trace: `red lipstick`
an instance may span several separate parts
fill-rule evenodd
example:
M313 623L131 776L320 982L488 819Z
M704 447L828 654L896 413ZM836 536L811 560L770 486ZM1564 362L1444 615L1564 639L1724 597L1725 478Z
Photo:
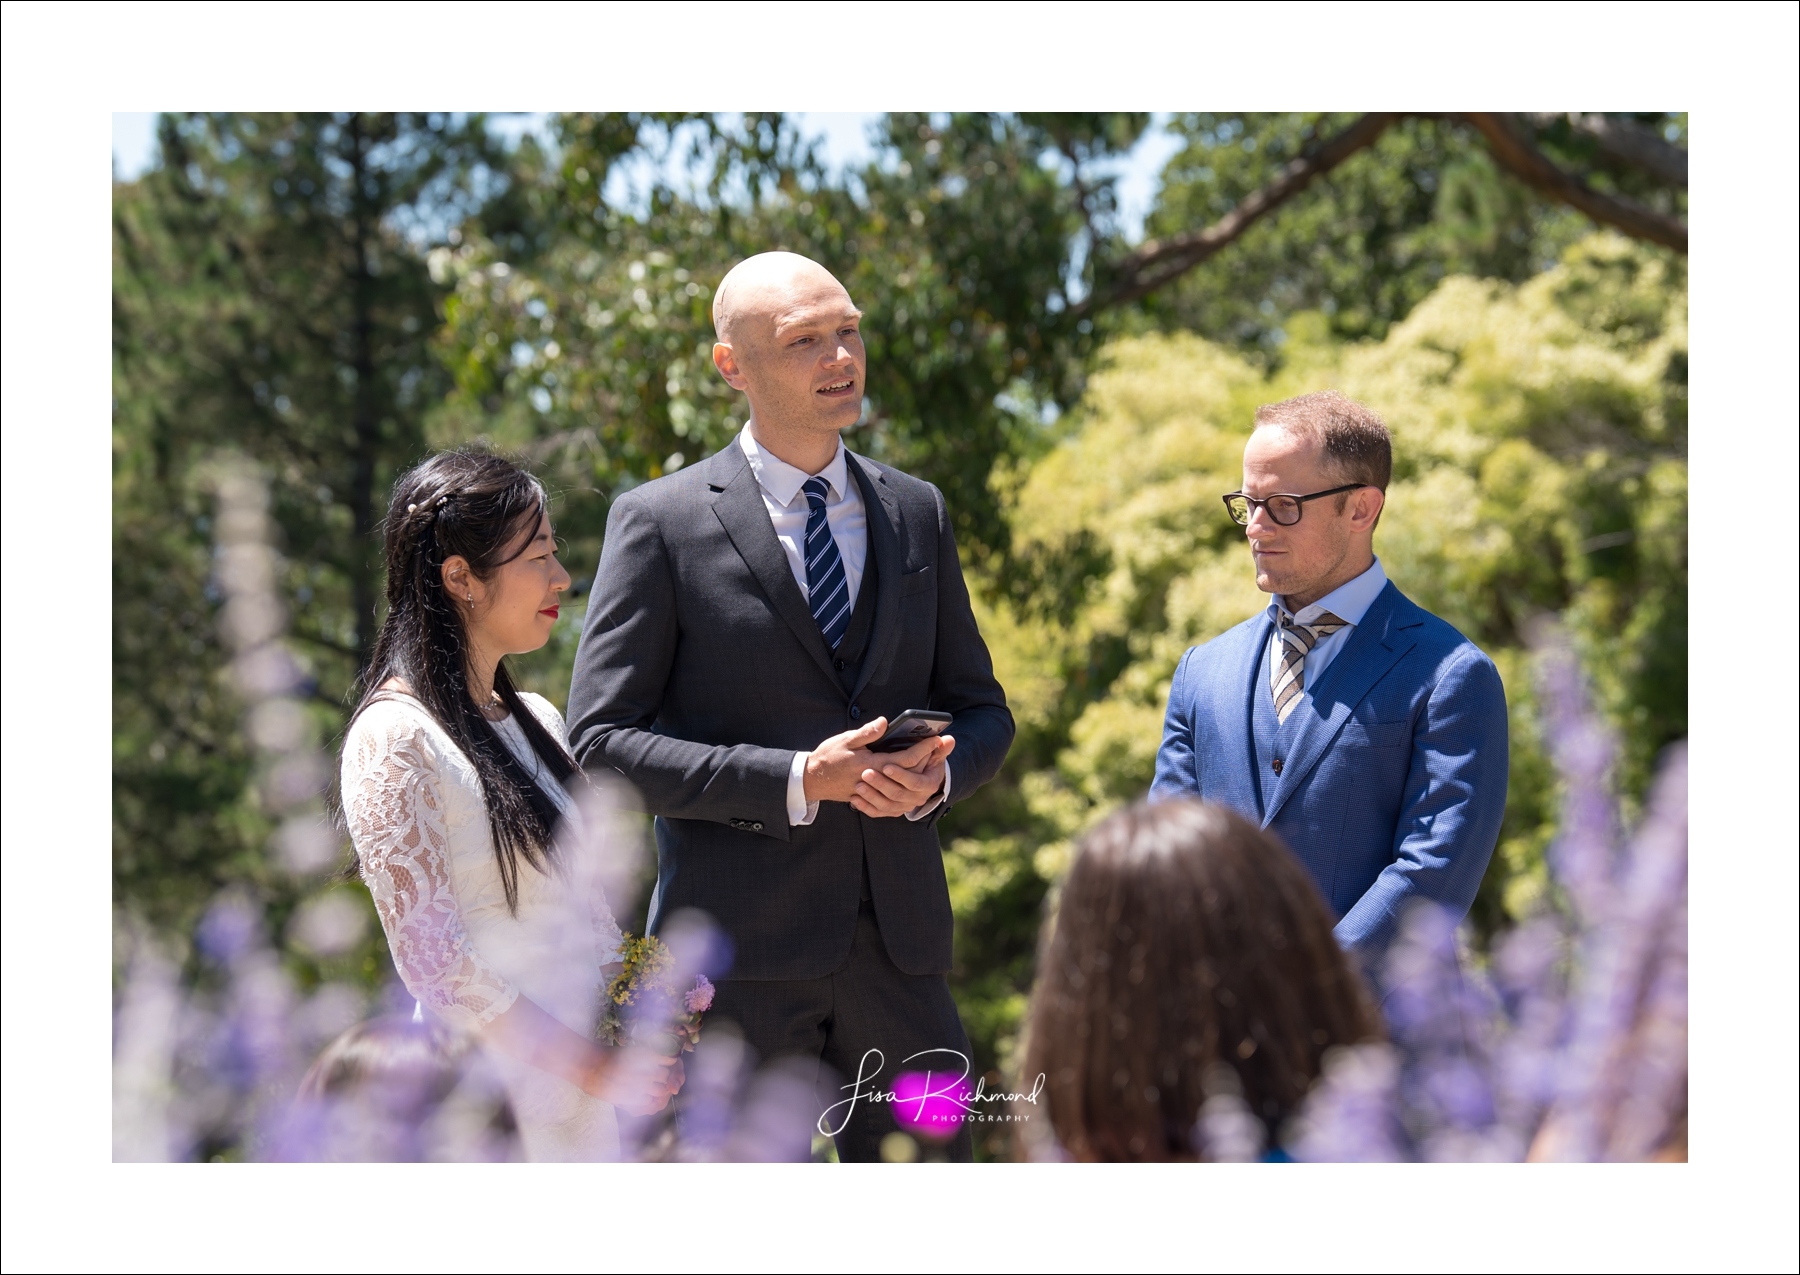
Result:
M539 614L548 615L553 621L559 617L559 606L553 606L539 610Z

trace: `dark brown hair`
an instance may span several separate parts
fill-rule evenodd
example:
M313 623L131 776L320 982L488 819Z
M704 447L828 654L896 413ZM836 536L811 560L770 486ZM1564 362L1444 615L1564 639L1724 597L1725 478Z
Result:
M399 1100L414 1115L440 1104L458 1082L460 1060L468 1051L468 1043L433 1022L415 1023L408 1017L392 1016L357 1023L331 1042L310 1067L298 1086L297 1096L303 1100L318 1101L373 1087Z
M1024 1076L1043 1075L1048 1118L1065 1150L1082 1161L1196 1159L1195 1128L1208 1091L1208 1069L1227 1064L1246 1105L1273 1134L1294 1110L1318 1074L1328 1048L1381 1038L1379 1021L1359 975L1334 938L1332 917L1305 869L1279 840L1226 809L1189 798L1131 807L1112 816L1083 839L1062 890L1028 1015Z
M1379 415L1365 406L1329 389L1258 407L1254 417L1255 428L1276 426L1319 442L1323 463L1346 483L1358 483L1386 490L1392 474L1391 435ZM1342 511L1347 495L1338 497L1338 509Z
M547 506L546 492L534 476L500 457L467 449L437 454L399 477L384 524L388 613L377 638L355 716L388 693L381 688L393 677L402 681L472 763L479 780L508 910L516 912L519 860L543 872L554 850L551 837L560 809L508 749L474 703L468 686L467 643L462 614L445 590L441 569L446 559L460 554L483 581L526 550ZM494 672L493 687L550 775L564 783L580 773L575 759L523 703L503 659Z
M509 1102L472 1047L472 1039L431 1020L416 1023L406 1016L392 1015L357 1023L329 1044L311 1066L298 1087L287 1157L301 1159L411 1161L438 1157L430 1128L447 1106L460 1100L463 1127L453 1130L463 1141L453 1158L504 1158L517 1133L517 1120ZM452 1131L438 1126L438 1137Z

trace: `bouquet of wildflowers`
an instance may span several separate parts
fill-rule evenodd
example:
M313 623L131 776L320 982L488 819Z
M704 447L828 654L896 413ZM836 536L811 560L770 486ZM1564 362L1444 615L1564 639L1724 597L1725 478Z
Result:
M702 1017L712 1004L716 988L703 974L696 977L693 987L681 993L675 985L674 954L655 936L638 937L626 934L619 950L624 966L607 984L596 1035L604 1043L619 1047L629 1042L650 1045L665 1053L691 1052L698 1042Z

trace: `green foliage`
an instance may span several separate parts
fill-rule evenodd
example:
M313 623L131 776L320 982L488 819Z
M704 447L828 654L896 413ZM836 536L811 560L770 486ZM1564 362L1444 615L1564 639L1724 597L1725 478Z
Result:
M225 655L217 633L209 463L222 449L252 457L274 481L273 515L282 537L296 651L315 680L320 729L328 738L340 730L345 699L371 637L381 581L374 529L392 476L422 453L424 410L450 385L430 346L439 295L417 250L419 236L464 217L496 153L479 123L430 116L219 115L162 117L162 165L134 184L114 187L114 481L113 638L115 890L120 902L180 931L225 882L257 882L281 908L292 902L266 868L262 847L272 827L250 787L250 757L237 726L242 704L224 680Z
M1108 348L1064 444L1008 479L1013 551L1028 587L991 597L980 618L1021 732L1003 778L945 819L958 919L958 1000L989 1066L1011 1056L1038 917L1019 905L1052 891L1073 838L1112 808L1144 794L1151 779L1170 679L1181 655L1267 605L1253 583L1241 535L1218 501L1241 481L1241 453L1256 405L1319 388L1335 388L1380 410L1396 436L1396 474L1375 546L1397 587L1462 630L1495 658L1507 688L1512 724L1512 779L1500 847L1474 912L1481 933L1522 912L1543 889L1543 857L1558 799L1541 746L1524 645L1534 616L1564 613L1625 743L1618 781L1627 796L1640 796L1657 752L1686 733L1685 278L1677 259L1600 234L1571 247L1557 267L1519 286L1464 277L1446 279L1379 343L1339 343L1320 320L1292 322L1285 365L1270 378L1234 351L1187 334L1127 338Z
M1064 322L1072 239L1116 248L1110 183L1074 181L1067 173L1133 141L1144 117L889 116L880 161L833 182L782 120L752 117L740 135L708 122L573 115L559 121L562 156L544 202L558 217L545 249L526 260L508 258L508 247L476 236L433 256L434 275L452 289L440 346L459 388L433 437L444 442L479 434L530 452L565 490L610 495L718 449L742 423L743 403L711 369L713 289L735 261L776 247L804 253L834 269L868 317L869 381L865 418L850 434L851 445L935 482L943 489L964 541L979 557L1004 548L1005 525L987 475L998 460L1034 454L1049 438L1042 420L1076 397L1093 324ZM627 139L688 130L712 175L704 191L651 190L649 217L606 206L600 192ZM595 552L605 516L603 499L563 517L582 560ZM723 197L734 187L760 193L748 207ZM1043 161L1066 152L1067 167Z
M1592 222L1565 206L1545 201L1498 169L1483 142L1470 128L1427 117L1402 120L1287 207L1250 229L1243 238L1148 303L1148 312L1165 325L1279 359L1289 317L1317 311L1342 338L1381 338L1446 278L1462 274L1519 282L1551 267L1569 245L1592 230ZM1345 128L1354 114L1197 114L1178 115L1170 126L1186 143L1165 168L1163 192L1145 230L1154 238L1214 223L1311 145ZM1590 176L1592 183L1666 212L1685 212L1685 196L1666 190L1638 172L1594 167L1603 158L1563 120L1540 133L1539 143L1553 160ZM1685 136L1685 117L1652 114L1642 122Z

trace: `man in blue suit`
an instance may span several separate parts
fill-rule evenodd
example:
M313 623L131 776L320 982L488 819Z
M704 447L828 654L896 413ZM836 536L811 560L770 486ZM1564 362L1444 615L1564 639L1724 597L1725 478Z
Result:
M1333 391L1260 407L1245 453L1242 489L1224 497L1228 512L1246 529L1259 588L1274 596L1266 611L1184 654L1173 680L1151 799L1190 795L1228 806L1279 835L1309 869L1336 917L1338 942L1352 951L1374 956L1392 939L1398 917L1410 901L1427 898L1465 915L1495 847L1505 803L1508 772L1507 711L1501 681L1491 660L1450 625L1410 602L1387 578L1371 547L1392 468L1389 433L1377 414Z

